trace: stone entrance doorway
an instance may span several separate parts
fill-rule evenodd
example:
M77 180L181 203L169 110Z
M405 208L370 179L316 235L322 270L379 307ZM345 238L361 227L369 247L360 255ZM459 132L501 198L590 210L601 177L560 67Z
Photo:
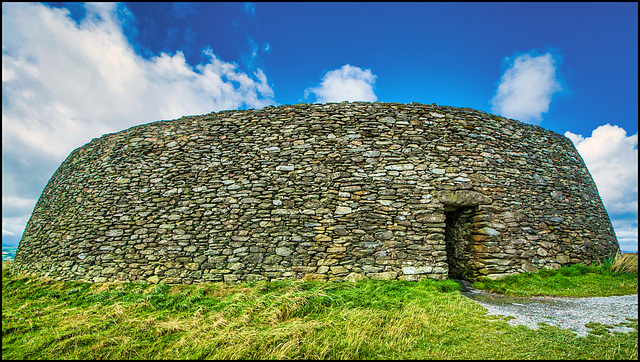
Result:
M436 192L435 196L443 203L445 216L445 237L449 279L473 280L478 276L481 266L478 262L473 236L478 225L477 221L486 219L487 215L481 209L480 205L491 204L492 200L483 194L469 190L445 190Z
M457 279L468 280L472 278L473 272L473 268L472 264L474 251L471 241L473 226L471 219L475 213L475 207L454 207L450 206L445 208L445 234L447 261L449 268L448 277L451 279Z

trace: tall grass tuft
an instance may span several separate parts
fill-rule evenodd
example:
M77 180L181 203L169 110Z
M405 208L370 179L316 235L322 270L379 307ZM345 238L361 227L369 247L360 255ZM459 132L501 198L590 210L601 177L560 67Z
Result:
M638 257L637 253L624 253L618 252L609 267L613 272L624 273L638 273Z

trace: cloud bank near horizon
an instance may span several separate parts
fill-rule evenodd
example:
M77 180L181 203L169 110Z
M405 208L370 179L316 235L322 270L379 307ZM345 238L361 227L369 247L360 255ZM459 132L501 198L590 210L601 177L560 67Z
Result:
M595 129L589 137L585 137L566 131L565 136L572 140L590 172L598 188L601 197L614 226L618 240L623 250L632 250L637 247L638 233L638 133L628 136L626 131L621 127L607 123Z

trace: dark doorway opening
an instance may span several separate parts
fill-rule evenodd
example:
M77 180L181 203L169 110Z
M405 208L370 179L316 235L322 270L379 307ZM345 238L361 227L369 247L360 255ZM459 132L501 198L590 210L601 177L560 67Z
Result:
M473 225L471 219L475 213L477 207L461 207L445 206L445 237L448 267L449 267L449 279L471 280L473 276L473 272L471 263L474 252L471 240Z

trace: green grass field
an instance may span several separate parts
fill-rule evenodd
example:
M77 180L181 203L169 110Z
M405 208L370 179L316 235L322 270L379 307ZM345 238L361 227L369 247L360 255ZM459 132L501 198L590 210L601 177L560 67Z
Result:
M578 264L556 270L543 269L538 272L511 276L498 280L484 280L474 283L475 288L489 291L493 293L515 296L526 296L547 295L580 297L601 296L609 296L631 294L638 294L637 273L638 260L637 253L618 254L616 258L610 259L599 265L584 265Z
M635 330L629 333L609 333L598 325L592 325L593 333L579 338L573 332L545 325L536 330L508 325L505 318L487 315L482 307L459 293L459 285L453 281L424 280L416 282L366 280L358 283L342 282L281 281L231 285L221 283L197 285L150 285L115 283L95 284L12 276L4 262L2 272L2 359L634 359L638 357L638 319L625 324ZM517 295L538 294L596 296L637 293L637 272L613 271L610 263L596 267L574 267L585 273L562 270L537 276L542 286L526 291L531 275L495 283L488 288ZM560 284L552 279L559 274L570 281Z

